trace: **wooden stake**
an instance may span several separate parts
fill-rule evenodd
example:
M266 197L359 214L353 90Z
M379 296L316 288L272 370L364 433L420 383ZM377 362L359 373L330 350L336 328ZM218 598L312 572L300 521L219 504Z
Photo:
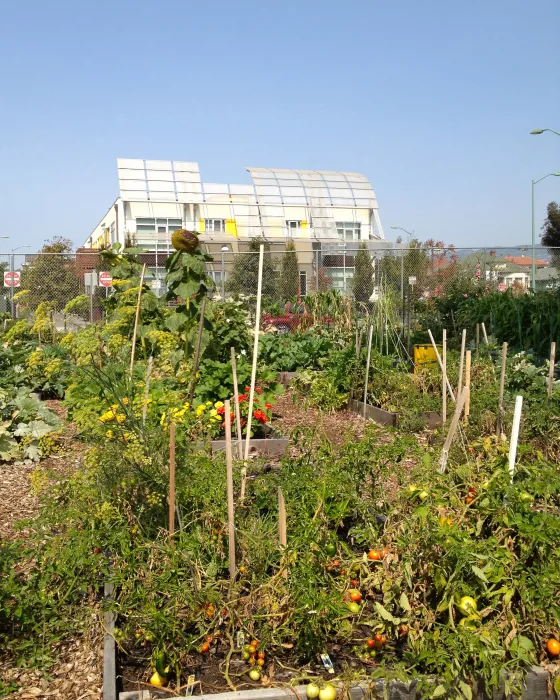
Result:
M176 465L175 448L175 425L173 422L170 426L170 451L169 474L169 495L168 499L169 503L169 543L172 548L174 545L175 517L175 469Z
M278 487L278 532L280 549L283 551L287 544L287 533L286 516L285 503L282 488ZM288 578L288 571L285 565L286 563L283 552L282 554L280 569L284 578Z
M496 435L498 442L501 438L503 414L503 401L505 382L507 351L508 344L505 341L502 346L501 368L499 394L498 409L496 428Z
M522 395L518 395L516 398L514 413L512 430L508 460L509 471L512 482L513 480L515 466L517 447L519 435L519 431L523 399Z
M447 342L446 329L443 329L442 346L442 364L443 368L442 377L442 421L445 425L447 418L447 390L446 386L447 378Z
M279 519L278 527L279 531L279 542L281 547L287 546L287 532L286 517L285 502L283 494L282 488L278 487L278 497Z
M138 325L140 316L140 311L141 299L146 268L146 264L144 264L142 270L140 280L134 326L133 332L131 352L131 358L129 374L129 379L132 379L135 355L135 347L137 332Z
M481 325L482 330L483 334L483 341L487 348L488 357L492 362L491 366L494 378L495 380L496 376L495 369L493 360L492 360L492 356L491 352L489 348L489 343L487 334L484 322L482 322Z
M193 371L190 385L189 398L189 404L192 404L196 381L196 377L198 370L199 361L203 330L206 302L207 298L204 296L201 303L200 315L198 331L193 364Z
M243 455L240 408L239 403L239 395L236 362L235 347L230 348L231 355L232 373L234 389L235 416L236 422L237 443L238 455L239 459L242 459Z
M443 364L433 336L431 330L427 330L434 350L441 370L443 373ZM450 384L448 377L446 379L446 383L450 397L455 403L455 395Z
M443 447L440 461L440 465L438 469L439 473L444 473L446 468L450 448L456 432L458 425L461 413L468 399L470 391L466 385L462 390L462 392L456 404L455 409L450 428Z
M554 373L556 352L556 342L551 342L550 360L548 380L548 398L550 399L552 398L553 386Z
M230 400L226 400L224 403L225 414L226 452L227 482L228 521L229 547L229 566L230 578L234 580L236 573L235 533L234 522L234 506L233 483L232 447L231 430L231 415Z
M373 333L373 324L370 325L368 340L367 361L366 366L365 381L363 401L363 418L365 419L366 415L367 395L371 354L371 350Z
M479 353L480 335L480 325L478 322L476 325L476 360L478 361L479 357Z
M250 390L248 419L247 420L247 429L244 459L248 460L250 444L250 438L255 389L259 340L262 290L262 282L264 251L264 244L261 244L259 253L258 280L255 324L252 368ZM241 492L241 501L243 501L244 493L244 483L246 475L246 467L244 468L243 478Z
M465 388L468 389L468 392L466 400L464 418L467 423L470 412L470 395L471 373L471 350L466 351L465 374Z
M481 325L482 330L483 334L483 340L486 346L490 345L489 344L487 333L484 322L482 322Z
M463 373L465 352L466 342L466 329L463 329L462 331L461 350L459 362L459 373L457 391L457 395L460 396L463 383Z
M149 392L153 367L153 356L150 356L148 360L145 383L144 395L143 399L142 422L142 426L144 427L146 421L148 404Z

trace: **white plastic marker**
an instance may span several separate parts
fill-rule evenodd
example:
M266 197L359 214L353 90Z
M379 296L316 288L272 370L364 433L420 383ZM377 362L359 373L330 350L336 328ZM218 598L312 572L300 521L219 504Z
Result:
M441 358L431 331L432 330L427 330L434 350L441 370L443 373L443 366ZM446 378L446 382L450 397L454 402L456 401L454 392L453 391L448 378Z
M517 448L523 400L523 396L519 395L516 398L514 411L512 431L510 442L509 455L508 462L511 479L513 481L515 466Z
M263 261L264 259L264 244L260 244L259 254L258 280L254 337L253 356L250 390L245 449L244 458L247 462L249 454L251 428L255 389L259 340L262 290ZM243 501L246 487L246 466L244 466L242 473L242 481L240 498L241 502Z

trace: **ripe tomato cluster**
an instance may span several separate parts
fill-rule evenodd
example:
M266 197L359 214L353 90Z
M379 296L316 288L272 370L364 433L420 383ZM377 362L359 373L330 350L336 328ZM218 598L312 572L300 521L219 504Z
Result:
M337 559L333 559L326 562L325 569L328 573L332 573L334 575L346 576L346 570L342 566L341 561Z
M477 495L475 489L471 487L469 487L468 492L468 494L465 499L465 502L469 505L473 502Z
M199 649L200 652L204 654L208 653L214 640L214 636L213 635L209 635L207 636L206 636L205 640L201 645Z
M386 547L379 549L371 549L368 553L368 559L372 561L380 561L384 559L388 555L390 550Z
M244 660L252 667L249 673L251 679L255 681L260 680L261 676L261 669L265 664L266 654L264 650L258 648L258 640L253 640L251 643L244 646L242 654Z

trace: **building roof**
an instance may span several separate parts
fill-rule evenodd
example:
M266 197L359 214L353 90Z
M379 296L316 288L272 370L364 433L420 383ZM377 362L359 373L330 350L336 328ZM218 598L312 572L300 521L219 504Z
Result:
M551 266L537 270L536 275L536 281L547 281L556 279L560 279L560 271L556 267Z
M504 259L517 265L524 267L532 267L532 259L530 256L526 256L504 256ZM549 266L549 262L545 260L535 259L535 263L537 268L543 268Z

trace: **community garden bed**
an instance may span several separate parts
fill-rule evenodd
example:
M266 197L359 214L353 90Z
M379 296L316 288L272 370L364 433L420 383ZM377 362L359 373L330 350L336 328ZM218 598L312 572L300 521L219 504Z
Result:
M151 690L165 697L184 696L190 686L195 695L304 685L308 697L334 700L332 682L340 689L394 684L400 694L411 682L418 698L473 699L483 685L490 695L505 681L505 694L521 688L532 665L539 664L558 688L560 555L560 388L542 358L511 352L504 360L504 392L500 393L501 353L473 352L470 374L458 371L464 357L459 336L450 340L445 369L454 394L447 397L447 420L429 431L423 413L442 411L444 381L438 365L413 372L395 331L389 344L387 317L373 334L374 312L327 294L329 309L306 314L307 326L287 334L262 333L254 300L209 300L203 254L190 233L167 262L168 300L158 300L146 284L134 250L102 252L116 291L105 301L107 319L61 337L51 325L48 305L29 310L27 317L6 326L0 355L3 426L0 458L6 463L37 463L32 479L41 507L28 514L23 537L2 537L0 564L0 627L3 668L32 667L48 677L59 661L60 644L104 623L116 648L116 667L125 691ZM47 461L70 447L64 419L33 395L63 398L80 463L59 478L48 477ZM396 426L379 426L346 409L352 397L367 397L366 413L374 408L400 416ZM272 445L269 430L283 433L282 454L238 454L236 436ZM1 680L0 693L24 693L11 671ZM517 394L524 397L523 419L516 439L513 409ZM298 373L286 391L276 373L289 369ZM468 395L464 413L453 402ZM228 449L208 449L222 439Z

